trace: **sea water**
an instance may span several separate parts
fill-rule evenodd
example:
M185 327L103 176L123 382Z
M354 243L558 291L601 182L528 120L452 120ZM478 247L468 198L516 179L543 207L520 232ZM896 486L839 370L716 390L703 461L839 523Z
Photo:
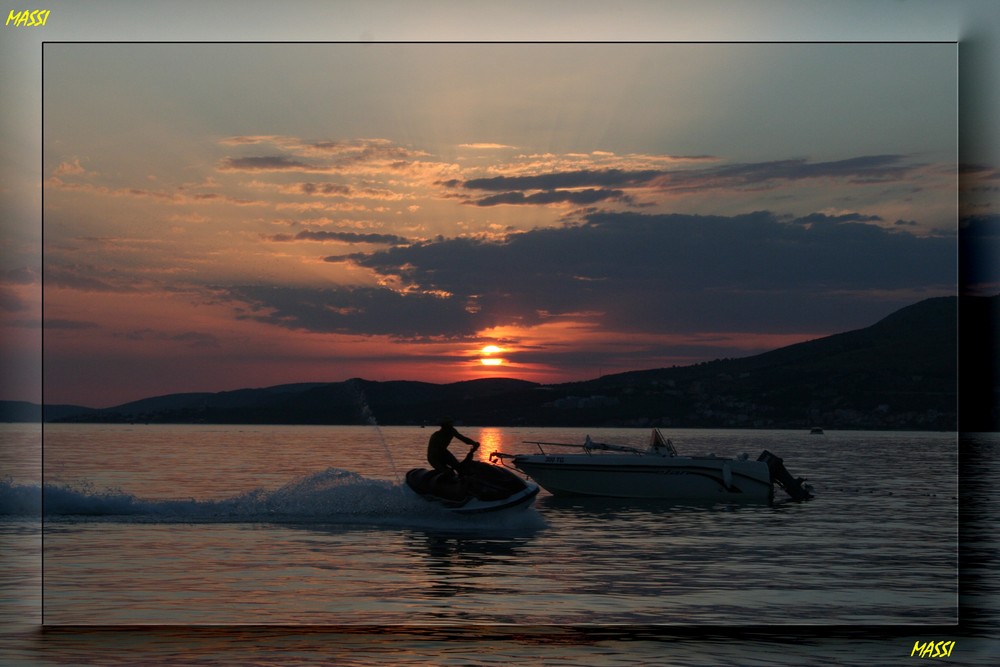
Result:
M534 508L509 516L456 517L408 493L399 482L408 467L421 467L430 430L416 427L326 427L162 425L46 425L42 445L37 426L3 426L0 534L4 543L2 636L15 662L59 664L183 664L219 662L249 664L430 664L492 664L551 660L563 664L815 664L885 664L910 660L916 643L957 640L951 658L965 665L996 646L984 636L959 637L960 599L973 603L976 628L995 626L996 540L985 520L997 505L990 483L979 483L983 469L997 470L998 439L987 434L962 445L949 433L667 430L681 454L758 455L764 448L783 458L792 475L807 477L817 497L805 503L790 502L779 489L773 504L699 505L539 497ZM525 429L466 427L459 430L484 444L478 455L532 451L531 440L581 443L589 433L595 440L642 446L650 434L638 429ZM960 590L959 531L969 542L971 588ZM976 502L959 516L960 465L972 461L976 470L962 487Z

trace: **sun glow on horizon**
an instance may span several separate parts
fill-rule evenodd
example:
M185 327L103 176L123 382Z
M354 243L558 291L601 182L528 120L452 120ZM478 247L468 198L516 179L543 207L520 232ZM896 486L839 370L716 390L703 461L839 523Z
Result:
M482 348L480 352L481 354L480 363L485 366L499 366L505 364L506 360L501 357L492 356L504 352L504 349L495 345L487 345Z

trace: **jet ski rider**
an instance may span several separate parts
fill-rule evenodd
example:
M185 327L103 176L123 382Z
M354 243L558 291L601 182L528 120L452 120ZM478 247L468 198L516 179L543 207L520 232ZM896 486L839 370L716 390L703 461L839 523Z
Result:
M434 469L440 472L452 470L459 475L460 462L448 449L451 439L456 438L465 443L473 446L473 452L479 447L480 443L459 433L455 428L452 419L443 419L440 423L440 429L431 435L428 443L427 454L427 460Z

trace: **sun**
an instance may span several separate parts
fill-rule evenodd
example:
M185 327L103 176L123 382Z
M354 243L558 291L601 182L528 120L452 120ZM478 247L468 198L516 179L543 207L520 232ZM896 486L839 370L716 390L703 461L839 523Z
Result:
M481 353L480 364L487 366L499 366L505 363L505 359L493 355L503 352L503 349L495 345L487 345L481 349Z

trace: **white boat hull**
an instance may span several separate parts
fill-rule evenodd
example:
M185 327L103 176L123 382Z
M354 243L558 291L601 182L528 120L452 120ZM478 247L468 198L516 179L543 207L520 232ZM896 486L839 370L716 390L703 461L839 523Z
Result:
M773 498L773 487L768 465L760 461L740 460L711 457L655 456L639 456L624 454L572 454L563 456L537 455L518 455L513 457L513 465L554 496L585 496L619 498L678 500L704 502L767 502Z
M462 501L450 501L427 495L416 494L413 490L407 487L410 492L452 513L462 515L471 515L504 512L519 512L527 510L533 503L539 491L539 486L530 483L526 489L504 499L488 501L470 497Z

